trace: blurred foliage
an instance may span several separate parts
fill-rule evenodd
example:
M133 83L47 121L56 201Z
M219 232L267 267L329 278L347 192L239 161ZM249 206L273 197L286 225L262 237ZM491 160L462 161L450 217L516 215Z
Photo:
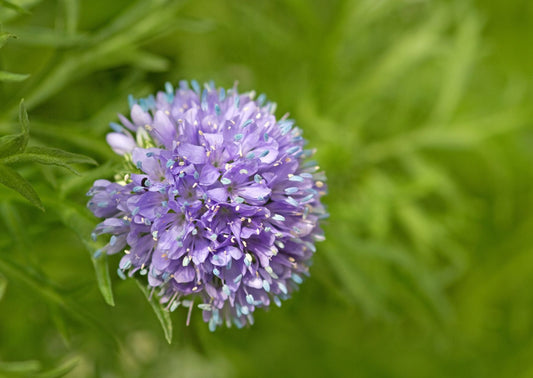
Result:
M24 143L17 118L20 99L24 98L31 122L30 154L52 147L93 157L99 166L78 165L91 161L73 154L61 155L62 162L81 172L80 176L34 158L8 168L35 189L46 212L39 211L14 191L0 185L0 376L139 377L311 377L528 377L533 375L533 291L533 214L533 72L531 58L533 5L525 0L496 1L474 0L314 0L200 1L4 0L0 4L0 135L5 143ZM240 89L262 91L278 103L278 116L290 112L304 132L328 176L329 194L326 199L331 216L325 227L327 241L318 246L311 277L283 308L257 312L256 324L247 330L223 329L211 334L196 312L189 327L184 326L186 313L159 314L168 339L173 332L174 344L168 345L150 305L132 280L121 281L107 271L107 258L94 258L97 245L89 239L96 220L85 208L85 193L96 178L111 177L119 162L105 142L105 133L118 112L127 113L127 94L143 97L163 87L163 82L194 78L228 87L237 79ZM108 257L111 270L118 264L117 256ZM8 181L2 170L0 182Z

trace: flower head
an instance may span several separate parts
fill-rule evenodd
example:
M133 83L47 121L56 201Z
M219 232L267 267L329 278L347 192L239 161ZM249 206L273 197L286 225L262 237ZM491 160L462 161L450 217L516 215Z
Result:
M196 300L211 331L224 322L240 327L253 322L252 314L256 308L269 306L272 301L279 306L302 281L308 272L316 241L324 240L318 221L327 214L319 200L326 190L324 177L316 163L307 160L314 152L304 148L306 142L292 120L283 117L277 120L273 114L276 106L261 95L255 101L253 93L239 94L236 88L225 90L208 83L203 90L196 81L191 81L192 90L187 82L181 82L176 90L168 83L165 91L138 101L130 97L131 119L118 115L122 124L112 123L113 132L106 137L114 152L125 157L127 172L115 181L97 180L88 194L92 197L87 206L96 216L104 219L96 228L93 235L107 234L112 235L104 249L107 254L124 253L117 272L123 278L137 274L147 276L148 286L159 289L158 298L172 311L181 304L191 308Z

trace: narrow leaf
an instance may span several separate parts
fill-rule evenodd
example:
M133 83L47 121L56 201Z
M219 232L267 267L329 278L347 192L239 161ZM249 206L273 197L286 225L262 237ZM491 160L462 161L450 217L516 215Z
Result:
M110 276L106 257L94 258L95 253L99 247L96 243L88 238L94 227L94 223L85 213L86 209L76 204L63 200L59 200L56 198L45 198L46 204L50 203L51 207L55 209L59 215L63 224L76 233L90 254L93 264L99 289L104 299L109 305L114 306L114 301Z
M98 258L92 258L92 262L95 270L98 286L101 293L106 303L111 306L115 306L114 298L112 290L111 278L110 277L108 265L107 255L104 255Z
M63 342L68 349L71 343L71 339L69 331L66 322L66 320L60 308L55 304L49 302L49 312L53 322L55 326L62 338Z
M98 164L95 160L89 157L83 155L67 152L59 149L44 147L28 147L24 153L13 155L0 159L0 162L4 164L9 164L25 162L33 162L41 164L59 166L67 169L76 174L80 173L70 165L75 163Z
M7 278L1 274L0 275L0 299L1 301L5 293L7 286Z
M57 378L65 376L75 368L79 362L79 357L75 356L75 357L69 359L63 363L59 366L48 371L43 372L35 375L35 378Z
M44 211L44 208L40 199L38 195L29 182L16 172L12 169L4 165L0 164L0 183L18 192L24 197L32 204L40 209Z
M31 75L27 74L21 74L4 71L0 71L0 81L9 82L15 82L22 81L29 77Z
M172 338L172 323L170 315L170 312L164 309L161 303L150 296L150 293L146 286L137 280L135 280L136 283L145 296L149 302L162 327L166 339L169 344L171 344Z
M19 134L9 135L0 138L0 158L9 156L15 154L22 153L25 149L27 145L29 138L29 121L24 102L22 99L19 106L19 122L23 131Z
M30 267L21 265L10 259L4 254L0 254L0 269L15 280L23 282L34 292L40 296L45 302L58 305L64 311L75 319L93 327L96 330L102 333L103 337L112 342L117 347L118 341L112 331L108 329L107 325L99 319L94 317L86 308L74 301L66 297L57 291L54 284L36 274Z
M22 134L26 137L24 147L25 148L29 139L29 120L26 107L23 99L22 98L19 104L19 120L22 130Z
M22 152L25 138L23 134L16 134L12 135L7 135L0 138L0 158L10 156Z
M4 362L0 361L0 373L7 373L16 374L14 373L23 374L27 374L36 373L41 367L40 361L30 360L26 361L22 361Z
M90 164L97 165L96 161L90 157L79 154L68 152L60 149L44 147L31 147L26 150L27 154L28 153L48 156L52 158L60 159L69 164L77 163L84 164Z
M30 12L24 8L16 4L9 0L0 0L0 6L14 10L20 13L26 14L30 14Z

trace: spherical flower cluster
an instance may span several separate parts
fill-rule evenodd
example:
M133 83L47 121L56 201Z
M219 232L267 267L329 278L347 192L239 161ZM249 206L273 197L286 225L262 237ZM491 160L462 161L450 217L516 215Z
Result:
M131 120L119 114L121 125L112 122L113 132L106 137L111 148L125 159L126 171L116 177L116 181L96 180L88 194L92 197L87 206L96 216L104 219L96 228L92 236L110 234L110 240L103 250L108 254L124 252L117 273L122 277L138 275L146 276L149 287L158 290L156 294L167 309L173 311L180 305L189 306L189 314L196 300L211 331L223 323L240 327L253 322L252 314L256 308L269 306L272 301L279 306L302 281L308 273L315 242L324 239L318 221L327 215L319 199L326 191L324 176L315 162L307 160L314 152L306 148L300 130L285 116L278 120L274 117L275 103L266 102L263 94L254 101L254 93L239 94L235 87L226 91L210 83L201 88L197 81L191 81L192 90L187 82L181 82L177 90L167 83L166 90L144 99L136 100L130 96Z

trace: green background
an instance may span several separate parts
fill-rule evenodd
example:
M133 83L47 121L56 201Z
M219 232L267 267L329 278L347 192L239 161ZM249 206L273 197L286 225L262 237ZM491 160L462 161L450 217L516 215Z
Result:
M30 120L30 145L54 147L92 157L99 165L76 165L80 177L62 168L29 162L12 165L36 189L46 210L42 213L14 191L0 186L0 376L151 377L533 377L533 48L533 3L528 0L429 1L421 0L130 1L88 0L0 1L1 30L15 34L0 51L0 70L31 75L24 80L0 82L0 135L19 132L18 103L24 97ZM127 95L145 96L181 79L214 80L218 86L231 87L237 80L241 91L257 90L278 103L277 117L289 112L303 131L328 177L329 193L324 200L331 215L324 225L326 241L319 244L310 277L284 306L256 313L256 325L245 329L220 329L211 334L197 310L187 328L183 308L172 313L173 343L168 346L156 316L133 280L121 281L114 275L119 256L109 256L115 307L108 306L100 293L91 257L90 229L98 222L85 208L86 192L96 178L111 177L121 163L104 141L109 122L128 110ZM105 289L105 259L94 261ZM30 12L13 9L13 2Z

